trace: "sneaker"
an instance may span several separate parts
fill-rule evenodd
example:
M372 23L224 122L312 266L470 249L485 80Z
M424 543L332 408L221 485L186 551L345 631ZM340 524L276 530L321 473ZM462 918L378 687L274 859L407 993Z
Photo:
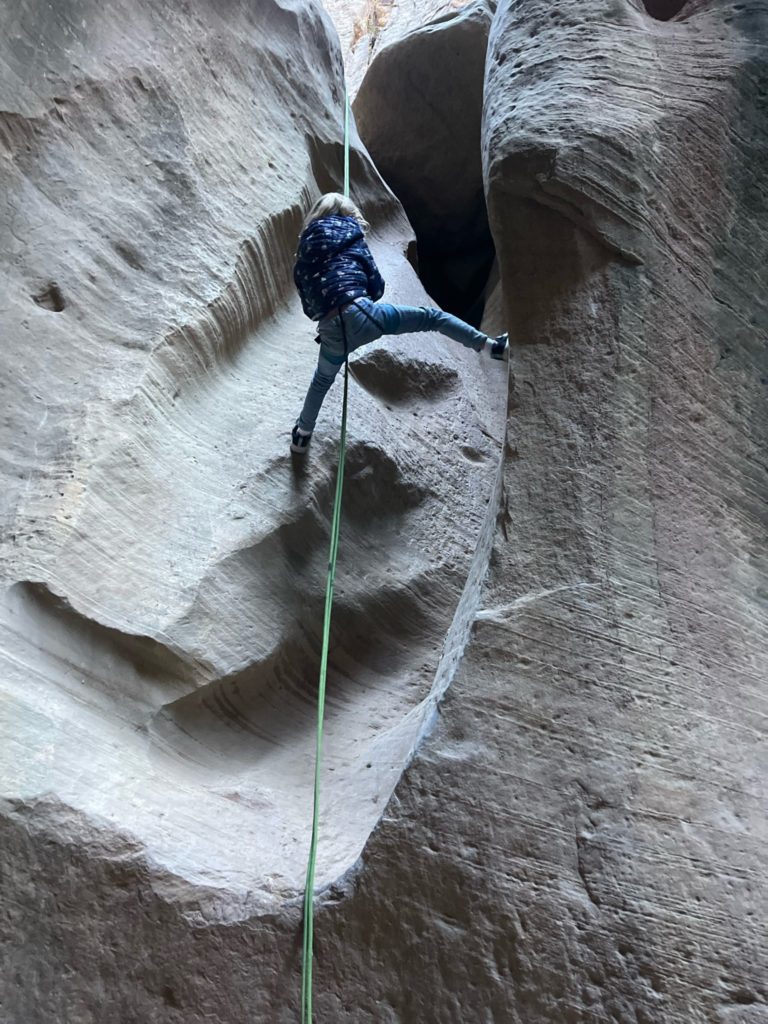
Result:
M292 431L292 439L290 447L291 451L299 453L306 453L311 439L312 431L306 431L299 427L297 422Z
M508 357L508 334L506 332L494 338L491 345L490 354L491 358L499 360L503 360Z

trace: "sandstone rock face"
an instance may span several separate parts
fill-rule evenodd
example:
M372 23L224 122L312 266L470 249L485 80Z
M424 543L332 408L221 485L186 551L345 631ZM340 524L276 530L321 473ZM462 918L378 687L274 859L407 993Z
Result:
M766 1018L765 890L766 466L766 10L760 1L691 0L683 7L596 0L577 5L503 0L490 26L480 138L487 203L500 264L504 317L489 303L487 329L510 325L515 343L503 462L498 461L503 377L431 337L378 346L355 361L347 520L342 545L317 912L316 1021L700 1024L753 1024ZM339 404L329 402L306 473L295 474L283 451L311 366L313 342L286 281L301 210L314 192L339 181L340 54L325 21L308 5L198 5L194 17L147 3L84 8L75 21L25 5L4 35L3 206L5 413L2 835L3 1009L8 1022L285 1022L297 1020L301 852L309 800L313 687ZM355 147L354 190L374 220L373 248L398 299L424 301L404 257L409 230L362 148Z
M338 31L344 57L348 88L352 97L356 94L374 57L382 50L427 24L443 17L451 17L468 4L469 0L421 0L407 4L397 3L393 0L323 0L323 5L331 17Z
M466 672L485 655L492 679L512 660L504 694L516 725L508 739L515 780L506 791L512 816L514 866L507 893L514 915L512 963L517 985L512 1020L758 1021L766 1017L766 957L758 923L766 917L765 854L766 507L767 257L766 89L768 66L765 4L686 3L676 20L661 22L628 4L593 3L559 10L547 4L503 5L492 27L486 85L484 151L488 196L510 324L518 339L516 409L509 422L508 532Z

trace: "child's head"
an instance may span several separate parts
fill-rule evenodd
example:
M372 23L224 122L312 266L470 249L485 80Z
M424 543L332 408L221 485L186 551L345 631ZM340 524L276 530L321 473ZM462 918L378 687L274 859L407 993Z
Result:
M312 221L333 215L354 217L365 231L368 225L359 209L348 197L336 192L332 192L323 195L315 202L305 219L303 227L306 228Z

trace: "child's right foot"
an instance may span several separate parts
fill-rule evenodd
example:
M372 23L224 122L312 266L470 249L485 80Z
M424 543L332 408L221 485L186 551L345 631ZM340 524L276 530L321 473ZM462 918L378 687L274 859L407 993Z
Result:
M505 332L496 337L492 342L490 352L490 357L499 360L503 360L508 357L508 333Z
M290 447L291 451L299 453L306 453L311 439L312 431L306 431L299 427L297 422L292 431L292 441Z

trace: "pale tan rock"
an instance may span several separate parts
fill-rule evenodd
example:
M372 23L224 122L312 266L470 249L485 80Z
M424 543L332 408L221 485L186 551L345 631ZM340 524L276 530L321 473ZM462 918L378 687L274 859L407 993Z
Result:
M151 883L183 904L209 900L210 912L230 919L276 905L303 884L311 803L316 689L341 386L329 397L306 465L292 464L287 442L316 360L313 325L302 316L290 273L302 214L318 191L341 186L342 67L332 27L318 8L236 5L225 22L213 8L169 19L161 6L87 8L82 24L20 22L6 40L2 123L5 179L4 374L9 401L2 440L8 473L4 490L3 743L2 792L35 828L59 836L58 810L109 842L121 834L150 867ZM330 882L356 862L444 685L440 653L466 578L500 456L505 379L495 366L443 338L420 335L372 347L353 359L344 533L333 627L319 885ZM374 223L371 243L396 301L427 301L404 255L410 228L354 136L352 192ZM25 40L39 46L39 64L27 68Z
M381 351L358 366L357 445L376 443L374 482L357 491L361 519L395 495L402 513L395 525L352 522L342 548L353 560L339 586L352 621L373 588L407 617L408 643L391 646L400 667L382 683L379 715L405 705L412 650L434 698L453 682L355 868L317 896L317 1022L754 1024L765 1019L765 565L766 197L763 3L690 2L681 21L657 22L626 1L559 5L503 3L492 25L483 131L487 194L516 354L502 477L489 475L493 402L481 428L466 362L445 346L393 347L401 367L417 357L421 380L437 381L432 397L415 388L383 415L392 365ZM2 815L4 1010L10 1022L286 1022L298 1019L299 904L263 875L267 802L247 809L201 782L256 751L257 739L222 744L217 719L197 715L187 685L190 659L238 684L259 622L280 622L281 581L304 576L308 607L317 600L325 555L295 540L322 535L334 442L330 415L325 450L300 485L317 503L300 523L279 518L292 494L279 447L248 388L281 361L285 336L305 352L312 344L287 293L228 361L188 375L195 403L163 415L89 336L71 347L63 328L37 373L56 432L17 402L3 440L22 482L14 520L28 523L7 562L9 580L36 579L8 595L17 633L4 635L12 660L2 674L13 728L3 753L17 772ZM180 783L179 743L151 765L156 778L166 775L176 846L160 860L159 806L150 844L131 827L147 797L146 736L134 724L181 696L178 721L206 732L207 760ZM316 90L323 45L320 29L303 30L302 10L273 8L274 34L241 31L224 50L217 20L218 74L230 68L229 103L252 93L233 73L258 74L262 93L280 39L292 69L305 53ZM205 283L203 256L224 267L214 300L228 288L246 227L243 201L228 233L191 223L187 273ZM182 552L187 618L171 615L174 567L153 564L150 515L153 506L177 510L165 549ZM66 369L95 351L101 360L89 373L100 397L80 441L59 424L75 422L88 391L65 397ZM383 216L373 243L400 295L415 287L401 256L408 231ZM147 395L169 395L169 352L148 345L125 358ZM361 790L351 774L320 834L337 858ZM30 287L54 325L70 310L53 311L72 289L61 260ZM293 361L270 393L270 410L287 417L302 389ZM217 825L228 878L188 869ZM363 577L372 555L386 549L399 591ZM152 9L144 3L140 25L119 17L120 41L151 38ZM242 182L221 166L217 211L229 215ZM449 458L442 458L446 411L468 425ZM134 561L114 542L135 498ZM23 310L18 258L1 306ZM270 41L270 57L240 62L243 39ZM449 626L440 663L426 648L445 634L421 616L437 612ZM43 484L75 463L77 484L60 494ZM78 242L90 220L78 208L60 220ZM240 410L255 424L256 454L234 424ZM44 177L25 171L25 194L35 210ZM201 322L200 301L190 297L177 326ZM142 467L169 465L173 484L154 484ZM146 299L119 311L149 318L157 308ZM77 607L72 613L41 591L40 579ZM408 487L433 489L435 501L412 504ZM198 115L198 144L221 121ZM91 812L118 794L111 823ZM291 200L310 187L312 169L304 165ZM228 457L211 455L221 438L236 446ZM167 338L164 320L137 337ZM178 57L193 80L198 66L187 51ZM204 462L199 474L178 458L181 451ZM414 560L434 573L411 584ZM337 152L331 122L320 153ZM370 203L389 203L372 177ZM194 37L174 24L175 46ZM99 209L113 223L108 188ZM344 666L361 657L350 639ZM299 146L287 124L281 146ZM463 572L440 576L451 557ZM203 537L210 559L195 562ZM453 678L471 624L474 634Z
M517 340L517 401L508 436L515 458L506 462L508 529L466 673L486 658L489 679L505 675L504 702L515 722L506 740L515 782L498 773L498 796L508 793L510 875L497 896L513 905L510 954L515 983L509 1020L758 1021L766 1017L766 955L760 932L766 913L764 690L767 665L765 506L766 266L766 163L759 158L768 130L762 84L766 79L765 4L687 3L677 21L653 21L637 5L592 3L568 10L547 4L503 5L491 29L483 143L490 213L497 241L509 320ZM507 663L495 653L509 643ZM477 698L482 714L492 695Z

